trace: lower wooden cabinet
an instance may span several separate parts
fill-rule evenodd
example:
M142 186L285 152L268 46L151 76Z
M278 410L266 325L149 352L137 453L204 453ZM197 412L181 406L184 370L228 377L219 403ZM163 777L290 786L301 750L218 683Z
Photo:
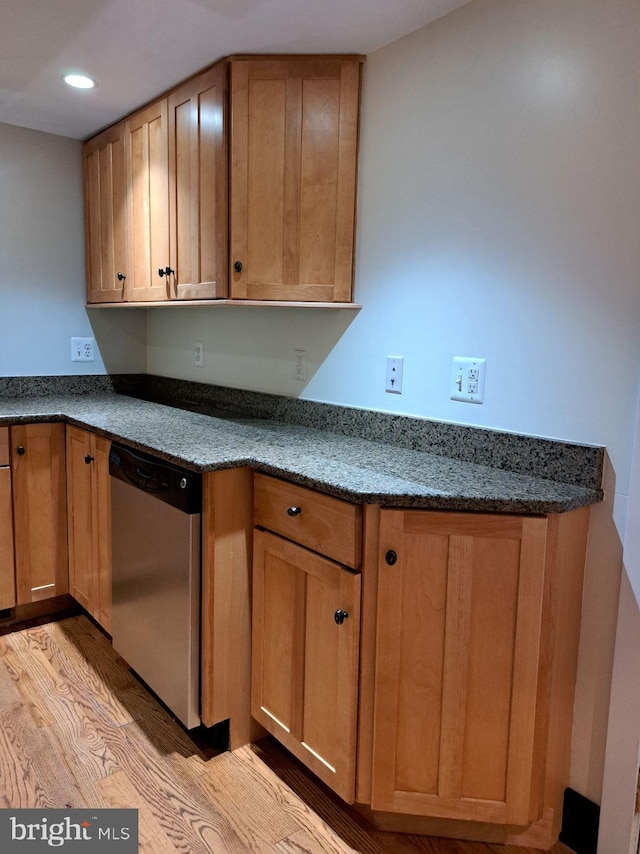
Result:
M388 509L380 512L370 809L397 818L386 826L400 829L401 816L426 818L422 824L409 821L404 827L428 833L549 848L557 838L562 810L562 793L567 781L588 510L548 517L535 517Z
M15 605L15 570L13 536L13 520L11 478L9 444L9 427L0 427L0 610L11 608Z
M68 593L67 542L67 524L65 482L65 426L61 423L37 423L10 427L16 578L16 604L21 605Z
M354 801L360 616L360 575L314 552L266 531L256 530L254 536L252 679L252 716L347 802Z
M110 441L87 431L68 425L66 439L69 563L69 592L109 633L111 626L111 517L109 463Z

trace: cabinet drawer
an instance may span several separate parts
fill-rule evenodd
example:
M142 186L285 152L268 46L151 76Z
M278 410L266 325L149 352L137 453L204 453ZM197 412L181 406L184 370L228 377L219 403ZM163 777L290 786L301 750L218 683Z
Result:
M361 560L361 508L348 502L319 493L313 490L263 475L256 474L254 480L254 523L310 548L352 568L359 568Z
M9 438L9 427L0 427L0 466L8 466L10 463Z

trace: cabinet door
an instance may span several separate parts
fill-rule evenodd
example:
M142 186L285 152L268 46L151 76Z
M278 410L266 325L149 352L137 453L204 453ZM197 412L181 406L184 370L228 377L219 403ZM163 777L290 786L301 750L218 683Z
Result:
M293 58L231 62L231 256L230 289L232 298L264 300L351 301L352 285L360 61L326 58Z
M124 123L120 123L86 143L83 153L87 295L87 303L121 302L124 295L124 283L128 268L126 240L127 228L126 206L127 202L124 145Z
M67 526L65 484L65 428L63 424L32 424L11 427L13 496L17 601L19 605L68 593Z
M67 426L66 449L69 567L69 593L88 611L93 614L94 608L93 531L92 520L92 473L91 434L83 430Z
M372 795L373 809L429 816L518 825L527 824L533 817L538 764L534 762L547 519L415 511L385 510L381 511Z
M228 175L225 112L227 92L227 63L220 63L202 74L196 76L170 94L168 100L169 146L170 250L170 266L176 273L171 278L171 296L181 299L193 299L226 297L228 289L228 237L227 216Z
M93 478L92 487L92 519L94 574L94 617L107 632L111 633L112 573L111 530L111 483L109 473L109 457L111 442L103 437L92 436L92 455L94 459L91 464Z
M125 148L129 220L129 274L126 280L126 298L130 301L163 301L170 297L171 276L159 275L169 264L168 134L167 127L167 102L166 98L150 105L125 121Z
M111 524L110 487L108 461L110 442L87 431L67 426L67 488L69 563L69 592L106 630L110 632L111 612Z
M9 466L0 468L0 609L12 608L15 604L15 573L13 535L13 520L11 494L11 472Z
M327 559L272 534L257 529L254 539L253 641L252 652L252 716L347 802L354 801L360 602L360 576ZM335 614L340 609L348 613L341 625L336 622Z
M8 427L0 427L0 609L12 608L15 604L15 572L13 534L13 520L11 483L9 429Z

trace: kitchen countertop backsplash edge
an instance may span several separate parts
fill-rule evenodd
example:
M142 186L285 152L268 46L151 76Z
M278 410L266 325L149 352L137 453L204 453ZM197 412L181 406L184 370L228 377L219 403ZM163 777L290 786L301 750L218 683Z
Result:
M3 401L36 398L123 395L189 412L221 419L229 439L233 434L234 452L225 464L238 466L246 456L258 469L298 480L311 486L319 483L326 491L352 500L381 501L389 505L422 506L502 512L558 512L593 503L602 499L601 483L605 448L361 409L149 375L115 375L0 378L0 416ZM429 468L414 477L386 461L385 444L402 449L405 466L414 467L429 459ZM136 443L136 425L122 433L96 423L92 425L101 433L162 452L151 435ZM73 412L36 411L26 405L27 420L64 420L84 424L81 412L75 420ZM358 455L370 452L378 477L374 484L360 476L369 466L359 465ZM225 467L223 458L210 465L189 449L187 461L204 470ZM310 439L324 445L324 434L330 444L318 450L318 459L307 461ZM424 485L432 476L440 485L450 478L453 489L428 491ZM480 489L462 488L465 477L473 471ZM308 433L305 447L296 448L296 439ZM326 463L336 454L336 471L330 472ZM181 449L171 448L167 455L180 457ZM509 483L518 497L510 500ZM460 493L456 498L455 481L459 481ZM360 448L357 439L371 444Z

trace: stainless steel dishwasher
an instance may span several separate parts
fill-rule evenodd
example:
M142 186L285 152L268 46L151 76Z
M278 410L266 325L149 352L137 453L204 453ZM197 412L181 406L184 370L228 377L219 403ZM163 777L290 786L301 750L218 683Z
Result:
M113 575L112 633L114 648L128 664L189 730L200 724L199 704L200 578L200 558L202 479L200 475L124 446L112 444L109 463L111 479Z

